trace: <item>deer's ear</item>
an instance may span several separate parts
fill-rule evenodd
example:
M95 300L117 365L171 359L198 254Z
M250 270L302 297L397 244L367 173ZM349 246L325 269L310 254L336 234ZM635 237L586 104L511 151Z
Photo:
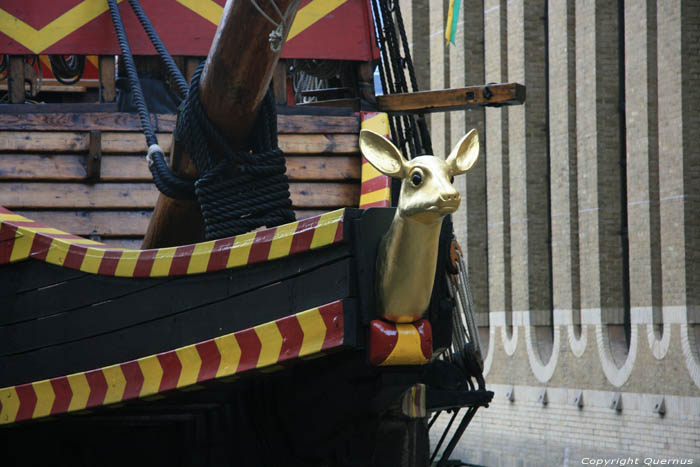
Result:
M468 171L477 161L479 153L479 137L476 129L473 129L459 141L450 154L446 161L450 169L452 175L459 175Z
M393 177L402 178L405 174L406 162L399 150L387 139L381 135L370 130L363 129L360 133L359 143L360 149L365 158L380 172L385 175Z

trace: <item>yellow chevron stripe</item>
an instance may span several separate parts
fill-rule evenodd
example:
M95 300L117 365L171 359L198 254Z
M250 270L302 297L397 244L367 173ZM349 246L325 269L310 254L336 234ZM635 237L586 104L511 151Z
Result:
M103 369L102 371L107 383L107 390L104 401L104 405L116 402L121 401L126 387L126 379L120 365L112 365Z
M300 357L310 355L318 352L322 349L322 345L326 334L326 326L317 307L296 315L304 336L299 354Z
M122 250L122 253L116 268L115 271L115 276L124 277L132 277L140 251L138 250Z
M68 411L80 410L85 408L90 394L90 388L84 373L79 373L66 376L72 392L72 396Z
M156 355L142 358L137 361L139 365L144 378L143 384L140 393L141 397L154 394L158 392L163 374L163 371Z
M424 364L428 361L422 353L421 340L419 332L413 324L398 324L397 322L396 326L398 337L395 347L386 359L379 366L400 365L420 365Z
M386 176L380 172L373 166L369 163L362 163L362 181L368 181L380 176Z
M23 45L36 54L41 52L107 11L109 6L105 0L85 0L52 21L41 29L36 29L4 10L0 8L0 24L2 24L2 32Z
M287 38L287 42L291 40L302 32L307 29L347 1L348 0L313 0L298 11Z
M10 258L10 262L12 262L27 258L29 255L34 238L34 232L25 229L19 228L16 233L16 237L14 243Z
M361 122L361 128L371 130L383 135L389 135L390 131L389 127L388 114L384 113L379 113L376 115L366 119Z
M11 213L0 213L0 223L7 221L8 222L25 222L27 221L36 222L32 220L20 215Z
M275 322L271 322L253 327L261 343L261 348L259 358L256 367L261 368L277 363L280 353L282 345L282 337Z
M234 374L238 367L240 361L241 351L240 346L234 334L228 334L228 335L215 338L214 340L220 354L221 358L220 364L216 376L217 378Z
M37 402L33 413L32 418L42 417L49 415L55 399L55 393L49 380L41 380L43 381L36 382L32 384L34 390L37 398Z
M200 370L202 361L194 345L190 345L176 350L176 354L181 363L182 367L180 375L176 386L179 388L191 385L197 382L197 378Z
M172 261L177 249L176 247L169 247L158 250L152 266L150 277L158 277L167 276L169 273Z
M98 272L105 250L99 249L89 249L86 253L83 259L80 269L82 271L94 274Z
M343 4L348 0L313 0L297 12L296 16L288 35L287 40L288 42ZM221 20L223 12L223 8L216 3L210 0L176 0L181 4L217 26Z
M231 268L248 264L248 259L251 248L256 235L253 231L236 237L233 245L232 246L227 264L227 268Z
M67 249L65 243L57 239L53 239L50 244L46 257L46 262L57 265L58 266L62 266L65 260Z
M288 256L290 251L294 233L295 233L300 222L293 222L293 223L282 225L276 228L275 234L271 243L268 259L273 259Z
M332 244L337 228L337 222L345 211L341 209L322 214L314 233L310 248L313 249Z
M388 201L391 199L390 188L386 187L379 190L361 195L359 204L362 206L375 202L382 201Z
M214 246L215 241L209 241L196 244L194 249L188 266L187 273L192 274L206 272L211 253Z
M6 388L0 389L0 423L13 423L16 418L20 403L19 404L19 399L14 386Z

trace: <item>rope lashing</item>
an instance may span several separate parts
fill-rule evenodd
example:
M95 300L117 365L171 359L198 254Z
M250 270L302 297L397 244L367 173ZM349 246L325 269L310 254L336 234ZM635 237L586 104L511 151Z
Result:
M277 119L274 98L269 91L264 101L246 148L235 151L209 120L201 104L199 83L204 66L204 62L197 68L188 91L184 79L144 12L136 0L128 0L133 9L178 86L180 93L186 96L174 135L192 157L200 177L197 181L182 178L173 173L166 163L164 153L153 130L116 0L108 0L109 6L131 88L148 146L147 161L157 187L166 196L177 199L199 200L205 224L205 233L207 240L237 235L262 226L270 227L294 221L296 216L292 210L284 156L277 143ZM220 155L215 161L211 154Z
M292 210L284 156L278 146L276 109L273 96L269 91L265 98L247 145L249 149L234 150L207 117L201 104L199 83L204 66L203 62L194 73L188 97L181 112L175 132L176 141L181 142L192 157L200 177L195 184L195 192L201 208L205 223L205 233L207 240L236 235L264 225L269 227L295 221L295 216ZM210 154L216 154L220 157L215 161Z
M270 32L268 40L269 40L271 52L279 53L283 46L285 34L285 28L288 32L290 26L289 21L289 16L290 12L298 10L296 9L301 0L296 0L288 7L287 11L283 14L274 0L268 0L280 18L279 22L272 19L258 4L256 0L250 0L255 9L270 23L275 26L274 30Z

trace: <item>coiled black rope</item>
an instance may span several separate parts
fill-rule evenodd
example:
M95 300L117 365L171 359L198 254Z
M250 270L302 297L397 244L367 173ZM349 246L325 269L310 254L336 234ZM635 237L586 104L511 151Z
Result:
M296 216L292 210L284 156L277 144L277 119L274 99L270 91L265 98L245 150L233 150L206 115L201 104L199 83L204 66L203 62L194 73L187 98L176 127L175 139L183 144L195 163L200 177L195 184L195 191L205 222L205 233L207 240L240 234L264 225L270 227L294 221ZM217 154L217 160L212 159L211 154Z
M67 56L63 55L50 55L49 58L53 74L57 80L63 84L69 85L77 83L82 77L85 67L85 56L81 55L71 55Z
M208 240L240 234L264 225L269 227L296 220L292 210L284 156L277 143L277 120L274 100L270 92L265 99L246 149L234 151L207 117L200 102L199 84L204 62L197 68L188 91L186 83L146 15L136 0L129 2L156 49L165 63L171 76L176 82L181 94L187 96L175 132L175 139L182 143L192 157L200 177L196 182L179 177L171 171L167 164L152 127L133 59L116 1L107 0L142 126L149 148L147 158L156 186L164 195L177 199L198 199L205 223L205 235ZM212 159L211 154L218 154L217 160Z

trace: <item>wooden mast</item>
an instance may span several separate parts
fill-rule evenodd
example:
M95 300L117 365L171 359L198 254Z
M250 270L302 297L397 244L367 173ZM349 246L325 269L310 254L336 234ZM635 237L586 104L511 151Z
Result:
M207 58L207 62L200 81L201 101L207 115L234 147L244 144L254 122L273 75L280 53L272 51L268 37L276 27L255 8L254 1L272 20L281 21L271 1L251 0L228 0ZM204 240L204 225L197 201L176 201L160 193L142 245L143 249L180 245ZM177 174L193 178L197 176L194 164L190 156L179 143L174 143L172 154L172 168ZM287 21L283 33L285 41L301 1L297 0L273 0L281 12L286 13Z

